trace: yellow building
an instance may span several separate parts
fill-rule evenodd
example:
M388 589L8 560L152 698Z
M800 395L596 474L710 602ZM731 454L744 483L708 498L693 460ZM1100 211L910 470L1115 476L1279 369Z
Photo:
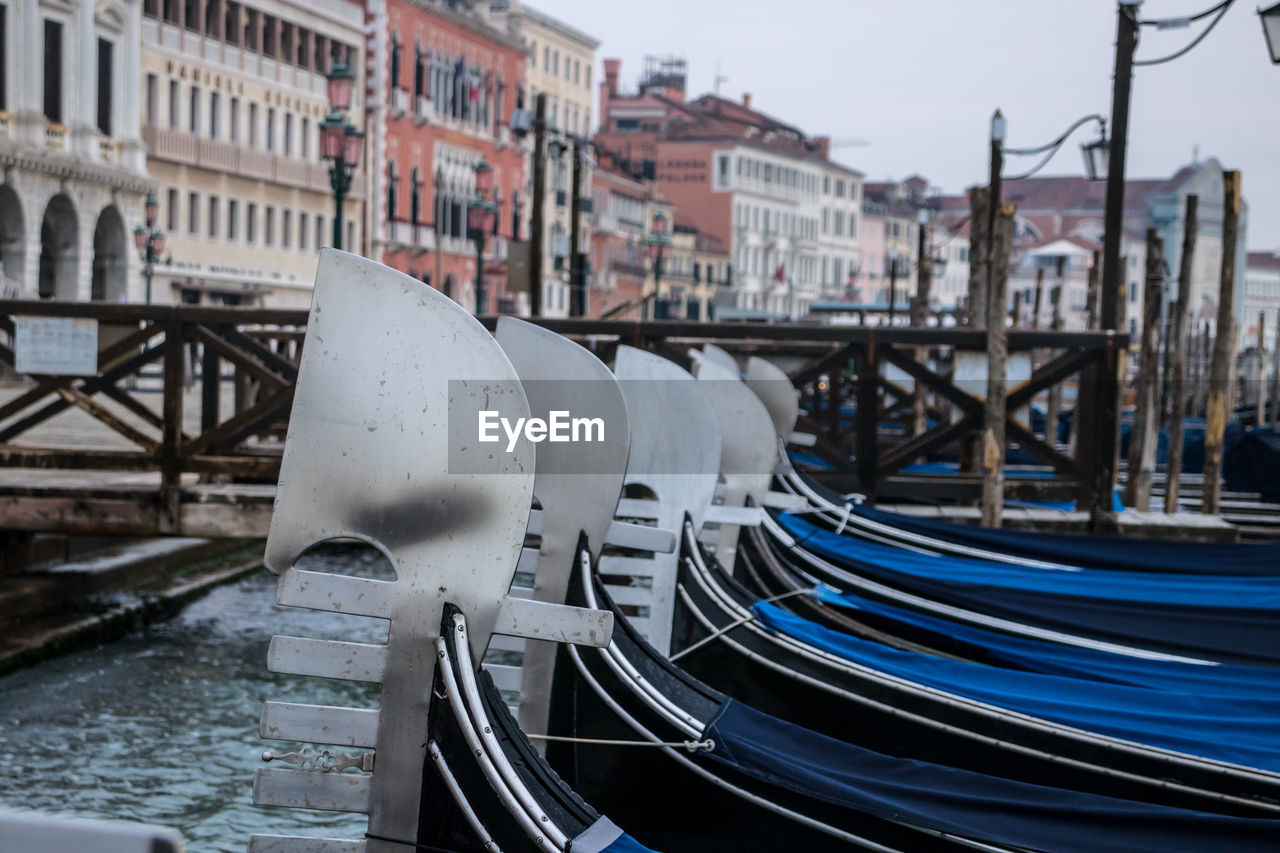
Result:
M349 0L247 0L146 0L143 11L141 73L143 137L148 149L148 169L157 186L159 226L168 236L164 259L156 269L154 301L304 307L309 305L318 249L333 243L334 200L326 162L320 157L319 128L328 111L324 74L333 61L344 61L357 73L350 118L359 127L363 110L364 13L360 5ZM357 173L343 214L342 248L361 253L363 237L362 173Z
M547 94L546 116L550 151L545 179L546 196L543 212L544 231L543 312L545 316L567 316L570 312L571 294L569 288L570 219L573 160L570 145L571 138L589 139L592 133L593 67L598 40L517 0L513 0L507 13L508 30L523 41L530 55L527 107L532 111L537 94ZM591 196L591 160L584 147L581 177L581 198L588 200L582 210L579 252L590 258L591 215L587 210ZM528 196L532 195L532 172L531 168Z

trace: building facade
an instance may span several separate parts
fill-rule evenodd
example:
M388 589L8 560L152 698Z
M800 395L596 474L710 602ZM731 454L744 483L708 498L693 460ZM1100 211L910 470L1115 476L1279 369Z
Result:
M68 300L141 301L140 269L130 232L142 219L145 194L150 187L139 129L138 77L142 0L47 2L43 0L11 0L0 4L0 42L3 46L0 85L0 261L3 296Z
M550 153L547 157L544 184L546 191L543 210L543 316L566 316L574 297L569 291L573 159L571 139L588 140L592 132L593 70L598 39L516 0L507 11L507 28L528 50L528 85L530 110L538 93L547 95L546 115ZM579 252L589 259L592 230L590 204L581 206L579 226ZM580 193L583 199L591 199L592 159L581 146ZM532 167L530 163L525 195L532 199Z
M860 266L860 174L829 159L829 139L807 137L801 130L753 109L750 94L735 102L709 93L689 102L685 98L686 65L680 59L648 57L638 87L623 91L620 61L606 59L600 90L601 128L595 140L633 175L653 178L663 197L675 205L681 220L720 241L732 264L732 300L728 300L739 316L800 317L823 294L825 263L827 288L840 289L847 283L848 269ZM822 210L828 211L828 231L821 233ZM835 196L836 187L844 188L846 195Z
M526 107L527 56L523 45L503 28L492 26L487 15L469 8L419 0L368 0L370 71L368 119L370 130L371 255L385 264L431 284L473 312L515 311L514 301L505 289L508 241L521 238L527 200L527 149L511 128L512 111ZM493 169L493 213L485 227L484 256L478 290L476 241L468 237L468 211L476 197L475 168L482 160Z
M351 116L359 126L363 100L359 78L363 52L363 10L350 0L182 0L144 0L141 73L137 87L143 94L143 135L148 147L148 167L158 186L159 228L167 233L166 256L155 270L155 301L304 307L310 304L318 249L333 244L334 196L319 144L319 127L328 112L325 73L339 60L357 72ZM343 249L361 253L363 237L360 181L355 182L340 227Z
M1255 345L1257 340L1259 314L1265 315L1264 340L1272 353L1280 341L1280 251L1252 251L1247 253L1247 260L1242 301L1242 312L1246 322L1242 332L1244 345Z
M654 304L659 295L649 240L657 214L661 213L671 219L672 207L659 198L653 182L637 179L605 158L597 163L591 190L594 214L591 250L591 265L593 272L588 291L588 316L616 319L638 319L655 317Z

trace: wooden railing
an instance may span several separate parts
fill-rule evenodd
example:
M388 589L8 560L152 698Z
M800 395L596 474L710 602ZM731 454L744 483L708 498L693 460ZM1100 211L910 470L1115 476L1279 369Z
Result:
M245 478L272 483L278 474L284 427L292 402L307 312L298 310L0 301L0 328L9 338L0 348L0 361L13 368L15 316L90 318L99 323L98 371L92 376L33 376L30 386L0 406L0 467L153 472L160 474L162 509L176 519L183 474L196 474L207 480ZM836 482L874 498L901 495L911 480L920 489L946 488L953 498L964 477L943 484L902 475L902 468L939 451L961 449L982 427L983 401L945 371L930 365L953 363L957 353L985 350L985 333L967 328L896 328L767 324L543 319L539 324L586 344L608 362L622 343L646 349L688 365L688 349L709 342L741 354L759 354L787 367L791 380L801 389L807 410L800 427L817 435L821 448L837 462ZM1014 415L1048 390L1080 375L1079 394L1087 404L1094 386L1087 375L1112 370L1128 339L1117 333L1010 330L1009 352L1032 352L1037 360L1029 378L1009 389L1006 417L1008 439L1053 469L1055 477L1009 481L1009 493L1021 497L1077 496L1086 507L1115 476L1116 442L1091 443L1095 430L1081 430L1072 453L1032 432ZM75 407L127 442L128 449L57 446L29 440L50 418ZM893 437L880 428L883 421L912 421L922 410L933 425ZM905 388L883 375L887 364L912 378L923 393ZM159 380L160 410L147 403L144 387ZM234 401L227 412L220 401L227 381L234 382ZM847 403L854 403L852 416L840 417ZM184 405L197 405L199 412L184 412ZM497 318L480 318L491 329Z
M228 308L173 307L20 301L0 301L0 329L8 339L0 347L0 360L12 370L15 364L14 337L16 317L88 318L98 321L98 371L88 376L36 375L28 388L0 406L0 467L159 473L163 515L177 521L182 474L274 481L278 474L283 431L292 401L307 312ZM131 446L127 449L84 446L51 446L39 433L52 417L75 407ZM184 418L184 398L195 389L190 378L199 375L199 417ZM225 366L234 389L232 411L220 410ZM160 411L148 403L157 377L160 385ZM183 428L194 421L199 427L192 433Z

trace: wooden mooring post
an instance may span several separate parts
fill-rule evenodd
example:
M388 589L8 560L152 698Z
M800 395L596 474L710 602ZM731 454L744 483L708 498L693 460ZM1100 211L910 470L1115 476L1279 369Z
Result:
M1169 328L1173 343L1172 362L1169 373L1171 386L1171 401L1168 432L1169 436L1167 478L1164 506L1165 513L1177 512L1183 454L1184 422L1187 415L1188 381L1187 358L1190 342L1188 338L1188 304L1190 297L1192 268L1197 232L1198 195L1189 194L1185 203L1184 230L1179 269L1177 300L1172 304L1172 321Z
M1129 448L1125 505L1143 512L1149 511L1156 458L1158 428L1161 419L1157 408L1160 401L1158 359L1161 305L1164 277L1163 243L1154 228L1149 228L1146 235L1146 273L1139 367L1135 382L1135 413Z
M1256 353L1257 400L1256 409L1256 426L1263 427L1266 423L1266 341L1265 337L1266 321L1265 311L1259 311Z
M1231 374L1235 351L1233 300L1234 294L1238 220L1240 207L1240 173L1234 169L1223 172L1224 198L1222 253L1217 324L1207 395L1204 473L1202 512L1215 515L1220 512L1223 445L1227 417L1231 407Z
M1006 407L1007 393L1006 370L1008 350L1008 335L1005 312L1008 294L1009 260L1013 235L1014 204L1001 205L993 227L988 298L987 331L987 391L983 408L982 455L983 476L981 504L983 527L1001 527L1003 518L1004 466L1006 450Z

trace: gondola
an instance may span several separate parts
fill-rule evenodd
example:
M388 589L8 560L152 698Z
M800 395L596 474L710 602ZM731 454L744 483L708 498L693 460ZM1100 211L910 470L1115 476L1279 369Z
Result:
M1189 810L1013 780L932 762L891 756L799 727L721 694L660 655L627 624L583 553L570 591L571 603L614 610L617 626L612 644L602 650L565 649L553 696L553 731L569 742L552 744L548 760L571 785L621 820L656 827L645 839L672 852L787 848L810 850L847 849L850 844L881 849L1191 850L1228 844L1237 850L1269 848L1280 821ZM623 743L639 740L653 744L652 749Z
M636 853L648 850L590 807L551 770L515 722L488 673L477 675L467 642L466 621L459 609L448 606L435 649L440 662L433 687L429 735L429 764L420 815L419 848L464 851L571 851L575 853Z
M1212 577L1197 575L1075 569L1043 571L1036 567L929 553L841 535L814 523L806 516L780 514L769 527L770 533L793 557L823 571L829 565L928 598L1006 619L1195 658L1234 664L1273 666L1280 663L1280 578L1257 576Z
M1280 696L1280 670L1193 663L1110 652L1095 648L1013 635L832 588L785 561L761 529L754 529L741 553L738 578L754 595L775 601L781 607L831 629L871 639L891 647L1035 672L1062 674L1101 682L1247 696Z
M815 511L813 516L824 524L870 540L944 554L1053 569L1070 568L1110 569L1185 574L1280 576L1280 543L1213 543L1152 540L1000 529L996 530L878 510L833 491L791 465L779 477L783 488L808 500Z
M1196 741L1159 728L1162 713L1175 705L1192 714L1200 709L1201 698L1100 684L1032 673L993 670L970 662L949 662L914 652L900 652L850 637L792 616L745 590L703 554L687 528L677 616L680 664L716 687L766 711L833 736L889 752L1030 780L1052 773L1057 783L1074 788L1189 807L1280 813L1273 800L1280 798L1280 773L1231 762L1226 751L1194 752ZM1280 755L1244 750L1239 754L1280 767ZM1243 706L1253 709L1277 700L1234 697ZM1153 705L1149 722L1143 717L1140 703L1149 694ZM1094 715L1093 702L1112 713ZM1074 702L1077 687L1086 701ZM841 656L847 648L863 655Z

